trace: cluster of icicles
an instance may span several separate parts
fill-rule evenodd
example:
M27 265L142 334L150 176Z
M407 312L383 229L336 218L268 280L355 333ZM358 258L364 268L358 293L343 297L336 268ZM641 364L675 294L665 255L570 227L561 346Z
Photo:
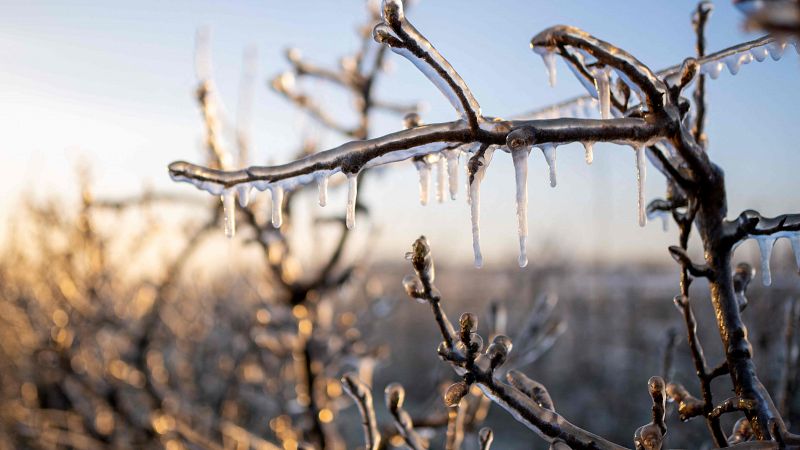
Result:
M209 181L200 180L180 175L172 175L172 180L190 183L199 189L220 197L223 206L225 235L231 239L235 234L236 228L235 220L236 200L242 208L246 208L251 200L253 188L259 191L269 191L271 198L271 223L276 228L280 228L283 221L283 206L285 193L313 181L317 183L319 194L319 205L324 207L327 203L328 192L328 181L333 172L316 172L312 175L307 175L291 180L284 180L279 183L271 183L267 181L257 181L238 184L232 187L226 187L221 184ZM348 182L346 225L351 230L355 225L355 210L357 191L357 174L346 174Z
M793 251L798 271L800 271L800 231L784 231L768 235L748 235L748 239L753 239L758 243L760 258L760 270L763 284L767 286L771 285L772 279L770 263L773 247L778 239L785 238L789 240ZM737 248L743 241L740 241L736 244Z
M281 226L284 193L299 186L316 182L319 190L319 205L325 207L327 200L328 178L339 170L331 170L312 173L274 183L259 181L238 184L232 187L179 175L172 176L177 181L184 181L221 198L225 220L225 234L231 238L235 233L235 197L243 208L247 206L253 189L271 192L272 224L277 228ZM528 231L527 216L527 162L532 146L511 151L507 147L490 146L482 155L476 171L468 176L468 201L470 205L473 246L476 267L481 267L483 262L480 247L480 185L497 147L511 152L515 173L519 247L519 265L524 268L528 263L526 248ZM448 183L450 198L455 199L458 189L458 173L461 154L475 153L480 145L474 144L435 143L397 153L403 153L383 161L369 161L368 167L412 157L419 174L420 201L424 206L429 200L433 165L437 168L436 198L441 203L445 197L445 188ZM528 118L549 118L589 116L596 107L602 120L621 115L611 104L611 90L617 88L611 77L614 73L624 81L641 100L643 95L625 74L607 67L592 67L593 82L575 73L590 95L531 114ZM737 73L742 65L754 61L763 61L768 54L777 61L783 54L788 43L770 39L763 44L737 48L701 59L701 72L716 79L725 65L733 75ZM391 48L396 52L411 60L446 95L464 120L466 113L453 87L442 79L440 75L403 48ZM638 222L642 227L646 224L644 183L646 174L644 142L630 142L635 152L638 194ZM354 228L358 173L347 173L348 185L346 224L348 228ZM762 256L762 274L765 284L770 284L769 257L775 239L781 236L757 237ZM534 145L541 150L548 165L550 185L556 187L556 146L549 142ZM547 49L534 48L543 58L551 86L556 82L555 54ZM586 162L591 165L593 158L593 142L583 142ZM800 266L800 234L790 236ZM449 74L464 91L469 92L460 77L455 73ZM470 94L467 98L474 112L479 114L480 108ZM443 59L437 52L430 56L438 61ZM571 64L566 66L575 72Z

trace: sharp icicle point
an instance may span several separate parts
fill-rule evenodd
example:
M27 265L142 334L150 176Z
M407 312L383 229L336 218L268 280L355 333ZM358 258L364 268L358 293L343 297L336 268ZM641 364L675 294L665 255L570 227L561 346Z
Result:
M585 151L585 160L587 164L591 165L593 161L593 142L583 142L583 144Z
M540 148L544 156L548 166L549 172L550 187L556 187L557 183L557 177L556 154L556 146L552 144L543 144Z
M515 172L516 190L516 205L518 225L519 249L519 267L526 267L528 263L527 252L527 241L528 231L527 214L528 198L527 187L528 157L532 147L526 147L524 148L512 151L512 159Z
M357 184L358 174L347 174L348 182L348 195L347 200L346 223L346 227L352 230L355 226L355 212L357 192Z

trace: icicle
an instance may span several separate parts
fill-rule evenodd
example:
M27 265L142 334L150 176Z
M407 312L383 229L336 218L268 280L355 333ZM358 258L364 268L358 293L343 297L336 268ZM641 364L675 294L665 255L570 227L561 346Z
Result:
M243 183L236 186L238 197L238 202L242 208L246 208L249 203L251 193L253 186L248 183Z
M796 264L798 270L800 273L800 234L797 232L793 232L789 237L794 255L795 256Z
M542 58L546 68L548 76L549 84L551 87L555 87L557 78L556 63L555 53L551 51L544 48L537 47L533 50L539 54Z
M449 190L451 199L455 201L458 190L458 171L460 150L457 149L453 150L446 150L445 154L447 161L447 168L449 179Z
M701 73L709 75L713 79L717 79L724 67L724 63L716 60L712 60L703 64L701 68Z
M786 43L784 42L775 41L767 45L767 49L771 57L775 61L779 61L785 51Z
M419 188L420 204L424 206L429 202L429 189L431 178L431 169L429 163L423 159L425 158L421 158L413 162L418 171L419 175Z
M737 74L741 66L745 64L749 64L753 59L753 55L748 52L745 53L729 55L723 59L728 68L729 72L733 75Z
M235 214L236 210L235 205L235 190L231 189L225 189L221 195L221 199L223 207L224 217L224 229L226 237L231 238L235 235Z
M322 175L317 178L318 189L319 197L318 201L320 206L322 207L326 206L327 202L328 188L328 176Z
M610 84L607 68L600 69L594 68L591 74L594 76L596 89L598 93L598 97L600 108L601 119L607 119L611 118Z
M585 149L585 160L587 164L591 165L593 161L593 142L585 141L587 142L583 142L583 145Z
M646 176L646 169L645 148L638 144L635 148L636 156L637 178L638 200L638 222L641 227L645 226L647 222L645 199L645 190L644 188Z
M357 192L357 180L358 174L352 173L354 174L347 174L348 182L348 193L347 202L346 221L346 225L348 229L353 229L355 226L355 211Z
M437 173L437 195L436 193L437 202L441 203L444 201L445 193L445 185L447 181L446 173L445 158L440 153L438 160L436 161Z
M270 190L272 198L272 217L271 215L272 225L276 228L280 228L282 224L282 208L283 204L284 192L283 187L279 186L270 186Z
M764 46L759 46L761 47L756 47L750 50L750 52L756 61L761 62L765 60L769 53L767 48Z
M469 190L469 195L468 199L470 204L471 220L472 234L474 257L474 265L478 268L482 267L483 261L480 246L480 184L491 161L494 150L494 147L489 147L484 154L482 163L473 175L472 182L468 184Z
M557 184L556 174L557 176L556 159L556 146L552 144L544 144L539 146L544 156L549 168L549 172L550 186L555 188Z
M776 239L772 236L756 236L755 238L758 244L760 253L760 260L762 276L762 283L766 286L770 286L772 281L770 266L770 259L772 250Z
M516 205L518 224L519 248L519 267L526 267L528 263L527 253L526 249L528 232L527 215L528 198L527 187L528 159L531 149L531 147L524 148L512 151L512 159L515 172L516 190Z

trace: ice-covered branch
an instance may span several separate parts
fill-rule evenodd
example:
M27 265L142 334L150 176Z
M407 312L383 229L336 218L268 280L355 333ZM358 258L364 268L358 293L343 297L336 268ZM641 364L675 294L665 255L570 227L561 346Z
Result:
M344 375L341 381L344 389L352 398L357 405L361 416L365 439L366 450L377 450L381 440L380 434L378 430L377 423L373 406L372 395L369 387L357 378L355 373L349 373Z
M384 0L382 11L383 22L377 25L373 31L373 37L377 42L387 45L396 53L408 59L441 91L459 113L461 117L469 123L470 130L477 131L479 124L482 119L480 107L469 88L461 77L450 64L422 34L405 18L402 0Z
M653 401L652 412L652 421L636 430L634 437L634 441L636 450L660 450L667 430L665 422L665 385L664 381L661 377L655 376L648 381L648 390Z
M787 214L769 218L753 210L745 210L734 220L726 222L728 233L728 241L734 249L746 239L754 239L758 244L760 253L762 281L764 285L771 285L770 259L775 242L782 237L790 240L798 268L800 271L800 214Z
M552 410L552 402L542 386L515 374L510 377L530 392L530 396L515 387L498 380L495 375L496 370L504 364L513 346L509 337L497 335L484 351L483 340L477 332L477 317L469 313L462 314L457 335L450 331L454 328L443 314L435 314L444 340L437 350L441 358L452 365L457 374L463 377L463 381L457 382L448 389L446 400L449 405L456 405L467 392L470 385L476 383L485 395L509 412L519 421L551 443L562 441L573 449L611 449L620 450L624 448L575 426ZM406 277L404 283L408 295L415 299L424 298L423 280L433 271L433 262L428 241L422 236L414 243L410 256L416 275L412 278ZM432 286L431 291L441 296ZM459 340L453 345L455 339Z
M609 105L602 104L611 100L607 98L609 89L607 68L615 70L620 77L628 82L630 87L643 95L650 111L654 111L663 106L667 100L667 88L663 81L646 66L624 50L598 39L575 27L560 25L543 30L531 40L531 47L538 52L556 52L573 57L577 54L582 56L583 61L573 60L583 64L582 71L593 75L595 87L601 104L601 109L605 109ZM576 53L568 53L567 47L575 49ZM588 56L592 61L585 60Z
M408 412L403 408L403 404L405 397L405 392L402 386L397 383L392 383L385 388L385 399L387 407L391 414L398 432L408 446L413 450L425 450L427 446L422 438L414 429L414 424L412 419Z
M479 446L480 450L490 450L494 438L494 434L491 428L485 427L480 430L478 438L479 438Z

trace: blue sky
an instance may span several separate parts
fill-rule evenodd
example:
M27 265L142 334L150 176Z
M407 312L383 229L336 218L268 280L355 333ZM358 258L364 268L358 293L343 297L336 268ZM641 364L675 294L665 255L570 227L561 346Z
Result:
M307 59L330 65L359 44L353 30L364 21L364 6L359 0L303 2L243 1L35 2L0 2L0 127L3 131L0 200L3 221L11 220L16 199L21 191L74 193L74 164L82 158L92 161L97 195L113 196L139 191L145 182L163 189L191 192L192 187L170 183L165 166L172 160L202 161L202 128L194 98L193 46L197 27L210 26L216 83L231 116L235 110L243 51L250 45L258 46L258 81L253 119L253 158L258 162L285 162L304 130L302 115L266 88L265 79L287 67L282 54L287 45L300 48ZM412 22L463 75L487 115L502 116L531 109L581 93L581 87L560 62L557 88L549 88L541 59L527 47L531 36L554 24L573 24L630 52L655 69L671 65L693 54L693 35L689 18L695 2L611 1L478 1L424 0L408 12ZM726 170L731 214L753 207L767 215L800 211L797 106L798 56L790 49L782 61L747 65L734 77L725 72L709 85L709 135L712 157ZM634 153L626 147L596 145L594 165L585 166L581 146L559 148L559 186L549 188L544 161L538 152L530 159L530 260L554 254L591 258L666 260L666 245L675 241L675 229L663 234L659 222L642 229L637 226ZM358 192L369 200L382 233L376 242L382 256L400 256L414 237L425 233L457 263L471 259L468 207L461 192L459 201L418 206L417 176L410 164L399 164ZM483 244L487 264L514 264L516 244L511 158L498 154L482 187ZM377 91L383 99L426 102L425 122L452 120L455 116L448 103L409 62L392 55L393 72L381 80ZM712 51L758 36L742 32L740 13L728 2L718 2L709 27L708 48ZM373 131L383 133L400 128L400 118L379 114ZM655 170L648 171L647 198L662 195L664 183ZM319 136L327 145L335 145L343 139L330 131ZM329 208L344 208L344 193L333 193ZM328 92L328 102L339 98Z

